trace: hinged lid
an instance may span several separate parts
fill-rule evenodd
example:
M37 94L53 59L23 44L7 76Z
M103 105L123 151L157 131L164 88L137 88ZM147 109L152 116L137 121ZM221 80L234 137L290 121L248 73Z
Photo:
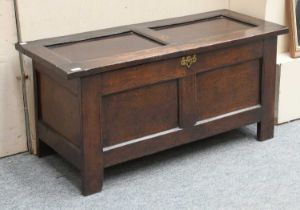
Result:
M224 47L235 42L243 42L255 39L287 33L287 28L282 26L226 10L217 11L194 15L157 21L113 28L89 32L67 36L16 44L16 48L36 61L52 67L51 69L66 78L73 78L86 76L106 71L153 61L165 59L182 55L188 53L198 52L208 50Z

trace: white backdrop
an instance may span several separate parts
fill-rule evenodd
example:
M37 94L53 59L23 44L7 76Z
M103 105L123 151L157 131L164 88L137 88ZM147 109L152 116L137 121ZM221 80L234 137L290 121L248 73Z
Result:
M153 0L149 1L137 0L54 0L18 0L19 6L20 19L22 36L24 41L33 40L47 37L51 37L110 27L160 19L181 16L213 10L229 8L229 0Z
M14 48L13 44L17 42L16 28L14 15L13 4L13 0L0 0L0 26L1 30L0 49L0 157L24 151L26 150L26 140L23 105L21 91L21 83L16 78L19 74L20 71L19 66L18 53Z

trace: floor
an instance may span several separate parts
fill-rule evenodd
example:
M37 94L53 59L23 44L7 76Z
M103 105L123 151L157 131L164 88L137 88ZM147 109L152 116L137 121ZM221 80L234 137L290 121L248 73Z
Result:
M88 210L97 209L106 210L141 209L145 210L174 209L224 209L279 210L283 209L292 210L300 209L300 120L276 127L275 132L276 137L272 140L260 142L254 140L256 127L253 125L233 131L205 140L190 144L137 160L109 168L105 172L105 178L102 192L86 197L81 196L79 189L80 179L78 171L58 156L54 155L41 158L25 153L0 159L0 210L13 209L57 209Z

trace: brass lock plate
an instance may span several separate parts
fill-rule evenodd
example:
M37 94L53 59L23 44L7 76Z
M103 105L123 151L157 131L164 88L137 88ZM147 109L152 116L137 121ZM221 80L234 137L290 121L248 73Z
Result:
M196 55L189 55L191 56L186 56L182 57L181 61L181 65L187 67L189 69L192 65L194 63L198 60L197 59Z

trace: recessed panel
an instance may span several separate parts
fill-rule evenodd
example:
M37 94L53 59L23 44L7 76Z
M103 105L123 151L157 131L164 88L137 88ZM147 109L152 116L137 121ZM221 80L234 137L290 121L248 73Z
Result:
M160 46L160 44L151 40L147 38L131 32L121 34L117 35L114 35L87 40L69 43L54 45L48 47L51 51L71 61L76 62L84 61L104 57L108 57L114 55L148 49L153 48Z
M163 34L172 39L172 41L179 42L186 42L217 35L221 34L225 35L227 33L231 33L235 31L249 29L255 26L249 24L238 21L221 16L217 17L211 18L203 20L194 21L185 23L153 28Z
M139 88L102 97L102 120L103 124L102 137L104 146L108 146L142 137L174 128L178 126L178 98L177 81L175 80L165 82Z
M252 61L227 67L201 73L197 75L197 96L198 116L198 120L201 120L238 110L256 105L260 103L259 88L260 90L260 64L259 60Z
M45 124L63 136L68 140L75 145L79 147L81 135L80 134L80 111L78 99L75 95L45 74L39 74L38 80L39 96L38 94L40 112L39 117ZM71 81L65 81L66 85Z

